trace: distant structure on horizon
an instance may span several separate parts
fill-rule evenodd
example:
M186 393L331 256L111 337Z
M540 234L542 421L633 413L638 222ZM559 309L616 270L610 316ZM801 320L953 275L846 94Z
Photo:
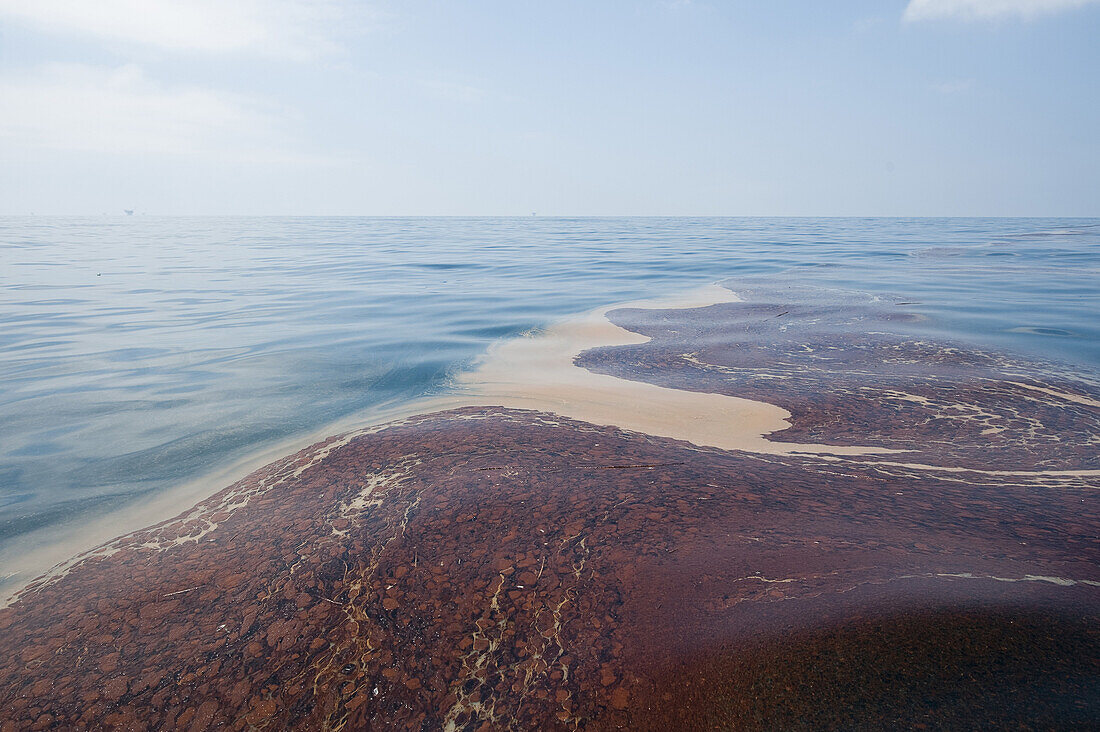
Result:
M124 209L124 211L127 216L131 216L134 214L134 210L130 209Z

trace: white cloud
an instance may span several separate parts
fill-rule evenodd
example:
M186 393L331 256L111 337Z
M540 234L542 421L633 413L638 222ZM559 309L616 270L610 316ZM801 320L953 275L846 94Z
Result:
M1038 16L1082 7L1100 0L910 0L903 17L907 21L944 20L966 20L970 21L993 20L1016 18L1027 19Z
M347 17L349 7L344 0L0 0L0 15L42 30L92 37L103 41L131 43L178 51L226 52L245 52L305 59L334 50L333 32Z
M0 145L119 154L157 154L211 156L221 159L258 161L299 160L307 157L296 153L291 138L281 128L285 114L246 97L195 87L165 87L150 80L137 66L110 68L55 63L26 74L0 78Z

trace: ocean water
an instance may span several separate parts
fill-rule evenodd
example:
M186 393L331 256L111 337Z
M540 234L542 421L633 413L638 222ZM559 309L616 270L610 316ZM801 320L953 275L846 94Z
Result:
M386 218L26 218L0 218L0 581L20 550L283 441L316 432L328 425L441 391L493 343L599 306L674 293L708 283L745 278L852 291L905 301L931 336L1061 362L1086 375L1100 372L1100 219Z

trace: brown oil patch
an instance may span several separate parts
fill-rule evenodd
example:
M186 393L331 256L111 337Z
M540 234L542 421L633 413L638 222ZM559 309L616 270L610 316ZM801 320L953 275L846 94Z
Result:
M888 611L1011 604L1083 618L1093 617L1100 591L1097 565L1095 483L1065 480L1042 491L989 477L965 484L916 473L890 476L878 465L827 467L817 459L714 451L533 412L468 408L424 417L335 446L317 461L323 445L276 462L175 520L125 537L60 577L33 588L0 615L0 729L44 727L385 729L608 728L640 721L705 727L734 691L715 693L715 706L652 705L654 688L675 690L668 664L689 669L718 648L747 654L752 644ZM788 702L766 695L748 703L766 721ZM853 691L846 682L813 703L843 702ZM1078 663L1097 664L1094 646L1080 646ZM929 660L918 655L908 661L914 674ZM1062 647L1054 645L1047 660L1057 666Z
M790 426L767 436L774 443L815 444L847 445L906 451L898 455L877 457L865 450L871 459L917 466L1032 473L1100 470L1100 389L1092 381L1063 372L1056 364L1031 363L1002 354L931 340L914 327L914 315L878 302L790 301L775 291L750 292L748 301L717 304L707 308L657 311L622 309L609 312L611 320L650 339L643 345L625 345L588 350L577 358L578 365L604 374L688 391L734 395L753 400L766 400L788 411Z
M639 694L646 702L629 712L616 712L600 724L643 730L685 729L792 730L855 729L1086 729L1100 717L1100 696L1095 688L1100 674L1100 627L1095 616L1086 618L1029 608L993 607L976 609L922 610L875 616L810 631L801 631L723 652L714 649L671 667L648 682Z

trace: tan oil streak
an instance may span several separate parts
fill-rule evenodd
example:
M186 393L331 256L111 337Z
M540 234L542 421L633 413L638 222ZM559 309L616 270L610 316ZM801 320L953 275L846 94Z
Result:
M503 342L491 348L476 369L458 377L456 394L432 405L436 409L460 406L493 406L549 412L580 421L689 442L698 446L772 454L860 455L905 452L888 448L771 442L766 436L790 427L790 412L776 405L732 396L674 389L593 372L575 365L575 358L584 351L600 347L645 344L651 339L615 325L606 317L609 310L625 308L662 309L699 308L721 303L741 301L733 292L713 284L680 299L644 301L603 308L553 326L538 335Z
M1020 382L1008 381L1006 383L1019 387L1053 396L1059 399L1070 402L1100 408L1100 401L1086 397L1056 390L1032 385Z

